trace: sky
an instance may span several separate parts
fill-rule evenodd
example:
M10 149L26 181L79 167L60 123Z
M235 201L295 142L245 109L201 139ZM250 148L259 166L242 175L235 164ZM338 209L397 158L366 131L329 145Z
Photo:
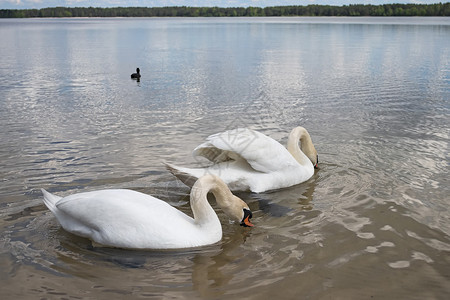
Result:
M307 5L311 4L330 5L335 5L339 6L353 4L376 4L399 3L413 3L422 4L445 3L449 0L95 0L91 1L83 0L0 0L0 9L20 9L41 8L61 6L66 7L130 7L134 6L147 7L176 6L208 6L231 7L246 7L250 6L261 7L271 6L294 5Z

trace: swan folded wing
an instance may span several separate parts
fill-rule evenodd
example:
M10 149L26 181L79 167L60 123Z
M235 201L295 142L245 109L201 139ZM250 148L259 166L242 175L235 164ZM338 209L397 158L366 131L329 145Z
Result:
M283 145L267 136L258 132L249 129L239 128L209 136L206 142L194 149L194 155L203 156L214 162L223 162L229 160L237 160L241 157L248 162L254 170L267 173L272 172L292 166L296 165L296 161Z
M209 142L205 142L194 149L193 154L195 156L201 156L206 158L210 161L214 163L219 163L228 161L233 160L237 160L240 156L236 153L232 151L229 151L218 148Z
M79 223L94 230L102 231L106 228L114 228L126 231L130 227L135 227L137 224L142 225L147 222L151 222L152 227L158 228L171 227L173 226L172 220L175 219L183 222L192 223L192 218L184 214L167 203L154 197L130 190L106 190L77 194L66 197L60 200L56 205L58 209Z

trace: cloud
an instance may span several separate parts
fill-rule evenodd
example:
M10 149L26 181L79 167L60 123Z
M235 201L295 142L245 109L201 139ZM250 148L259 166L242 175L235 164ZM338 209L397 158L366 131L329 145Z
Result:
M0 3L5 2L6 2L17 5L21 5L22 3L22 1L20 0L7 0L3 1L0 1Z

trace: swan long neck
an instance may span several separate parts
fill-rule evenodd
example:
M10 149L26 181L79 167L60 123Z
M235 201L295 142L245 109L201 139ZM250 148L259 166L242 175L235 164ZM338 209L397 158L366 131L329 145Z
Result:
M288 138L287 149L296 160L303 166L308 165L312 163L313 164L316 159L317 153L315 149L310 136L306 129L302 127L295 127L291 132ZM300 140L300 146L298 145Z
M207 175L202 177L196 182L192 188L190 196L191 206L193 212L194 218L198 224L203 224L211 222L218 222L220 227L220 222L214 210L209 203L207 199L207 195L210 191L214 196L216 201L223 210L231 204L230 201L234 196L225 184L215 176L211 175Z

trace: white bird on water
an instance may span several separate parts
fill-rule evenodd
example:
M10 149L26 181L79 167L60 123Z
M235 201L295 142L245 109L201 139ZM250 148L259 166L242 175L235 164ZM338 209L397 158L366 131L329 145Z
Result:
M228 217L244 226L254 226L250 221L252 214L247 204L232 193L221 179L213 175L206 175L197 180L190 193L190 202L194 218L190 217L162 200L136 191L124 189L113 189L79 193L64 197L54 195L42 189L45 204L54 215L65 230L76 235L88 238L101 245L114 247L142 249L171 249L196 247L216 243L222 239L222 227L217 215L207 200L207 195L210 191L215 197L218 204Z
M261 133L250 129L240 128L219 133L209 136L206 141L194 149L193 156L202 156L213 162L213 165L202 168L188 168L166 163L168 170L188 186L192 186L196 179L206 174L213 174L220 177L229 187L233 191L251 191L257 193L292 186L306 181L314 174L314 170L318 164L318 154L306 129L302 127L296 127L291 132L288 138L287 149L275 140Z

